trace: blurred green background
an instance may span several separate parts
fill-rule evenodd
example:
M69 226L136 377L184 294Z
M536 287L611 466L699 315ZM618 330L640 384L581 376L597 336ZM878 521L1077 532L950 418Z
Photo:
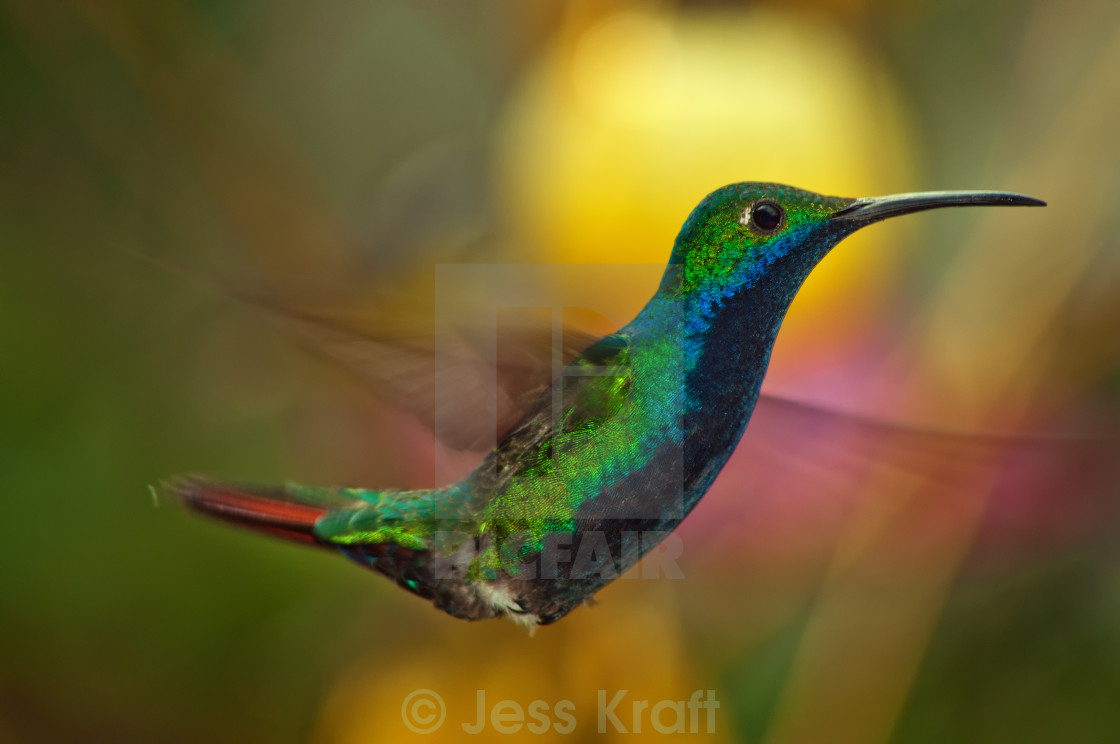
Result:
M414 688L433 688L446 698L452 721L472 715L474 696L576 701L579 725L565 740L595 739L595 691L629 689L633 699L680 699L710 687L722 702L715 739L757 742L1108 742L1120 740L1120 577L1115 538L1120 477L1104 468L1008 503L946 499L932 486L908 483L909 507L876 496L901 486L885 480L839 510L821 500L779 506L744 543L708 537L754 472L737 458L684 532L683 581L620 581L603 592L600 603L530 637L507 622L463 624L336 558L197 520L148 492L170 474L196 471L246 480L431 486L441 456L417 424L320 363L208 284L258 288L313 302L359 303L385 289L423 284L437 262L663 263L680 222L707 191L734 180L774 180L850 196L944 188L1009 188L1049 200L1047 210L940 213L877 227L848 241L815 273L789 317L774 357L769 389L831 407L972 430L1036 426L1109 428L1120 388L1120 8L1115 2L804 0L786 3L401 0L355 3L0 1L0 432L0 741L410 741L399 707ZM636 310L653 286L605 287L603 314ZM453 724L428 739L456 740Z

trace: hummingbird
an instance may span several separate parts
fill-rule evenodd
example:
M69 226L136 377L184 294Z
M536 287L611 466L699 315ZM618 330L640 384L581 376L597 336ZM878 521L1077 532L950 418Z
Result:
M515 405L495 446L466 478L441 488L412 490L297 485L263 486L227 483L195 475L167 482L166 489L193 510L266 533L333 550L384 575L452 616L471 620L507 616L530 627L558 621L630 567L674 530L704 496L740 441L754 412L779 328L797 292L814 267L846 236L877 221L921 211L953 206L1044 206L1046 202L1020 194L995 191L942 191L857 199L827 196L779 184L743 182L713 190L691 211L677 237L658 289L634 319L614 333L590 342L548 383Z

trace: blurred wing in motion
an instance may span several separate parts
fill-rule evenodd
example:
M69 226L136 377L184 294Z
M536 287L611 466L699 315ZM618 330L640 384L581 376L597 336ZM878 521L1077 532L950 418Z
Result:
M703 534L701 552L719 556L722 564L731 556L758 559L769 550L832 544L856 513L862 513L870 535L893 524L899 540L913 540L918 534L961 528L962 514L978 514L982 529L1002 545L1018 541L1032 544L1088 527L1102 494L1093 491L1092 484L1106 482L1105 469L1114 467L1115 436L953 433L864 418L779 398L762 396L740 445L695 515L681 526L684 536Z
M550 318L538 323L530 312L517 318L503 317L496 328L480 329L463 325L445 326L438 331L431 313L368 313L358 316L294 310L255 299L249 302L317 355L336 363L357 376L378 397L416 414L444 445L456 450L486 451L526 414L532 401L548 388L560 370L600 337L572 327L565 327L554 344Z

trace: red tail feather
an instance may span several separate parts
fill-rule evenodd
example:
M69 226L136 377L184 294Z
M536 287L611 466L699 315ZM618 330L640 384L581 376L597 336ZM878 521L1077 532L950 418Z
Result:
M328 510L321 506L311 505L293 500L282 487L262 487L233 485L188 477L170 483L165 487L189 508L222 520L249 527L262 532L309 544L321 544L313 532L314 524Z

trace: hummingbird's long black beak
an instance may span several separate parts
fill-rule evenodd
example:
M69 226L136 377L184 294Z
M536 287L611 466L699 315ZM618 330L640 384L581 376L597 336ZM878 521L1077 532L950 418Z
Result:
M933 192L911 193L861 199L856 200L831 215L830 221L861 226L892 217L937 208L957 206L1046 206L1044 201L1016 193L992 191L941 191Z

